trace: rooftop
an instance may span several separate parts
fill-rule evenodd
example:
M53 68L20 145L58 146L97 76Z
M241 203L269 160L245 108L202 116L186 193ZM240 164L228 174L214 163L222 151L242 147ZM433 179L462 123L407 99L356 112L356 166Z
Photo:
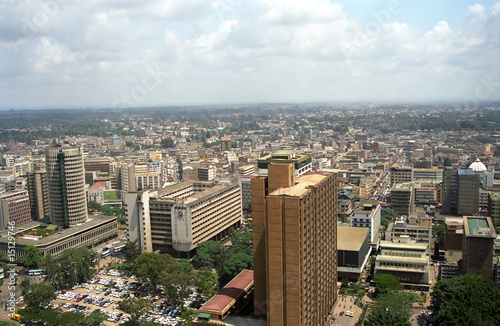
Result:
M269 196L278 196L282 195L293 196L299 197L305 195L309 191L309 187L314 186L320 183L326 179L329 175L315 173L312 173L303 175L296 179L296 185L286 188L280 188L276 190L269 194Z
M231 303L233 303L246 290L253 285L254 279L254 274L253 270L243 270L231 281L217 294L208 301L200 310L200 312L208 313L213 312L219 314L230 308Z
M92 185L89 189L100 189L100 188L105 186L106 184L106 182L104 181L99 181L101 182L97 182Z
M337 226L337 244L338 250L355 251L360 251L361 247L368 235L369 229L367 228L351 227L341 226Z

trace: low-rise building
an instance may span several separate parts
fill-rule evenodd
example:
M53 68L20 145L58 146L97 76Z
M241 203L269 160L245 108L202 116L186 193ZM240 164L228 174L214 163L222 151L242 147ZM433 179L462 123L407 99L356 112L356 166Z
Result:
M429 245L425 243L412 243L408 236L403 236L399 239L403 242L397 243L386 241L381 241L380 246L381 250L376 259L375 265L374 276L381 274L390 274L398 277L402 285L417 288L428 289L430 284L429 273Z
M431 218L427 217L419 217L419 215L415 213L411 213L409 217L403 216L396 218L395 222L390 223L385 233L385 240L390 241L395 241L402 236L408 236L416 242L426 243L430 245L432 238L432 223Z
M337 231L337 246L338 250L337 255L338 264L337 268L339 280L346 278L353 280L357 280L363 271L369 258L371 251L371 247L369 241L369 232L367 228L358 228L342 226L338 226Z
M354 210L353 214L350 220L350 227L361 227L369 229L369 240L372 247L375 251L378 249L379 243L379 234L381 218L381 207L379 202L375 200L364 200L359 203L358 207Z

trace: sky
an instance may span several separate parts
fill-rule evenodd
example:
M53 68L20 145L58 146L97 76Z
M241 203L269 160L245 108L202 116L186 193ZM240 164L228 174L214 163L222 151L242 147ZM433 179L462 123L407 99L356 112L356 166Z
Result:
M500 1L428 0L362 0L337 1L323 0L87 0L0 0L0 109L23 108L135 107L210 104L330 102L414 102L447 101L462 102L469 106L485 101L500 100Z

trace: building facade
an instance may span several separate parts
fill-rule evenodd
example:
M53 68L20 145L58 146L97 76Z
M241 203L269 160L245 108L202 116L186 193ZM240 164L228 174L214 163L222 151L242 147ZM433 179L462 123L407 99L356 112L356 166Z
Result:
M83 149L80 147L58 145L47 147L45 150L50 212L50 217L51 223L67 227L85 222L88 218L87 211L87 204L85 186L85 175L83 157Z
M463 247L463 273L469 275L476 275L491 279L493 276L493 267L494 249L496 234L491 218L487 217L468 216L464 216L464 232L462 249Z
M25 190L11 192L0 194L0 224L1 230L7 229L11 226L18 227L31 221L30 200L28 194L29 193Z
M337 243L336 239L337 223L337 185L336 174L325 173L305 174L295 180L296 166L292 163L270 163L267 167L269 172L267 177L260 176L252 179L252 204L255 292L254 296L255 314L267 314L267 325L277 326L282 325L323 325L335 300L337 285Z
M127 229L129 241L138 241L142 252L152 252L157 250L170 253L176 256L189 257L199 243L209 240L222 240L229 232L231 228L237 228L241 225L242 211L241 188L237 183L230 183L187 181L166 188L146 190L125 195L125 205L127 217Z
M28 190L30 201L31 217L33 220L37 220L42 219L49 216L50 213L49 202L48 188L47 175L45 171L38 171L36 172L28 172L27 178Z
M445 167L443 174L442 197L442 213L461 216L468 215L477 215L479 211L479 196L480 176L472 171L472 169L453 169L449 167Z

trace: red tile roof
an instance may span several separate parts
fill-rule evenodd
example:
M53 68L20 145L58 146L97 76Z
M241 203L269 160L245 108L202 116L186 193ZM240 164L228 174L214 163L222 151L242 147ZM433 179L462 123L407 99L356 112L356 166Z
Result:
M89 189L98 189L105 186L106 182L104 181L100 181L102 182L97 182L92 185Z
M200 310L204 312L208 310L221 312L225 310L227 306L233 302L254 280L254 274L253 270L243 270L217 294L203 306Z

